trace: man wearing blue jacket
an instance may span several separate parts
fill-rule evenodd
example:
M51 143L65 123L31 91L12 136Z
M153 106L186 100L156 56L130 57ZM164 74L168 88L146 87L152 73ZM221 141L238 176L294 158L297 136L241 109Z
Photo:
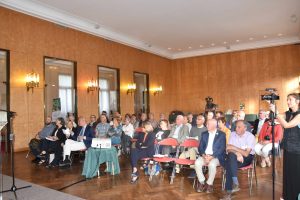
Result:
M74 134L70 136L70 139L67 139L64 146L64 160L60 165L66 166L70 166L71 162L69 158L71 153L71 151L77 151L85 149L87 149L91 146L92 140L94 137L94 135L93 128L87 124L86 120L84 117L80 117L78 121L79 126L80 126L78 130Z
M207 123L207 132L202 133L200 143L198 148L200 156L195 163L195 168L197 176L199 183L197 188L197 192L203 192L206 190L207 194L213 192L213 182L216 174L217 168L221 163L223 167L225 162L226 146L226 138L225 134L221 131L217 130L217 119L210 119ZM208 167L208 174L209 176L205 185L205 177L202 169L203 165Z

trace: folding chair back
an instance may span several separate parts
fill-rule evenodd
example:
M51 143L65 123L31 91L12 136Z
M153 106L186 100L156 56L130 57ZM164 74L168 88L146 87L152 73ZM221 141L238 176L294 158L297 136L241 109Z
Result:
M181 142L180 147L188 148L193 147L194 147L198 148L199 146L199 141L195 139L186 139L182 144Z
M162 141L158 142L159 145L170 146L178 146L179 145L178 141L174 138L168 138L164 139Z

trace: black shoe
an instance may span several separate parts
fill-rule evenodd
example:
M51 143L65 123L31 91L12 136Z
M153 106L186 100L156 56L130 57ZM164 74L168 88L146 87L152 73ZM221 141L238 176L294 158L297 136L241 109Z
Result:
M60 167L69 166L71 165L71 161L70 160L66 158L65 160L60 162L59 165Z
M50 169L51 168L59 167L58 166L57 164L51 164L50 162L50 164L45 167Z
M41 159L37 157L30 162L35 163L37 163L35 164L39 163L39 162Z

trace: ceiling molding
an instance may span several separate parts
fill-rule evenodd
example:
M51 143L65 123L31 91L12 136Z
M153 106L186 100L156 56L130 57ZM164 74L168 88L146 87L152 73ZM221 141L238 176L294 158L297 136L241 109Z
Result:
M282 37L274 39L265 40L252 42L238 44L232 45L228 45L221 47L213 47L205 49L192 51L177 53L173 55L172 59L178 59L190 57L200 56L213 54L224 53L239 51L243 50L247 50L263 48L270 47L285 45L291 44L295 44L300 42L300 38L295 36L296 37Z
M0 6L1 6L42 19L52 22L56 24L74 29L100 37L106 39L129 46L135 48L157 55L170 59L176 59L206 55L230 52L253 49L291 44L300 43L300 35L292 37L282 37L274 39L269 39L231 45L228 46L204 48L199 50L178 52L172 52L165 49L154 46L144 41L137 40L129 36L118 33L113 31L108 28L102 26L96 22L77 16L50 6L46 5L34 0L27 1L23 0L0 0Z

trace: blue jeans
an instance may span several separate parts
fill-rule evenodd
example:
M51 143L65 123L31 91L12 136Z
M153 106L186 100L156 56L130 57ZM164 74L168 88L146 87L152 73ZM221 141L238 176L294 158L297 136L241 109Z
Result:
M227 191L231 191L232 189L233 182L232 177L237 177L238 168L244 167L250 165L252 161L254 156L250 154L249 153L248 157L244 157L244 161L245 162L241 163L237 161L237 157L235 153L228 153L227 158L225 162L226 175L226 179L225 188Z

